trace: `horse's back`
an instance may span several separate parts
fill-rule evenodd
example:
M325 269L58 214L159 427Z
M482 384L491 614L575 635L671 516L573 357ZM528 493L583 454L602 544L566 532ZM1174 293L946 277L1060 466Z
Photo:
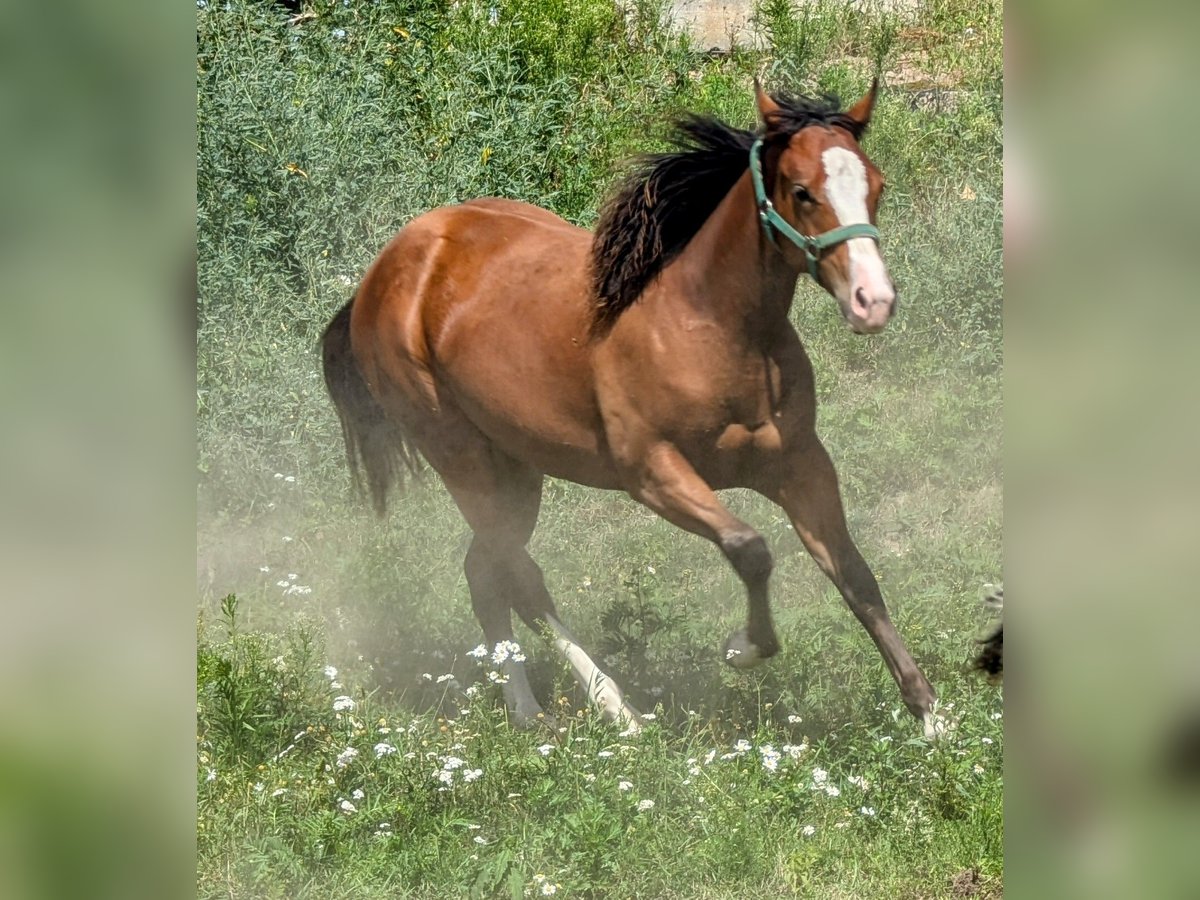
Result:
M583 235L589 235L585 230L571 224L559 216L543 208L529 203L502 198L479 198L463 202L460 207L489 212L502 217L510 217L527 220L531 222L575 231Z

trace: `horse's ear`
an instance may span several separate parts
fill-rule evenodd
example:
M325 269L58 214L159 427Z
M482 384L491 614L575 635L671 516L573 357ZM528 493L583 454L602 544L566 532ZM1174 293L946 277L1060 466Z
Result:
M770 119L780 113L780 107L766 92L757 78L755 78L754 83L756 102L760 119L764 125L770 125Z
M861 129L865 130L869 122L877 98L879 79L875 77L867 94L845 112L847 117L857 123Z

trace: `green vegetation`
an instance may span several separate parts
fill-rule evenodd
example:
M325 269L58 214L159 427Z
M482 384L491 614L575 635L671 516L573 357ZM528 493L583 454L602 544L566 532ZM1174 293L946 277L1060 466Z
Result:
M559 896L937 897L1002 891L1002 735L999 692L964 671L980 629L980 586L1000 577L1001 312L1001 25L999 0L928 0L904 18L862 4L761 2L755 30L762 45L713 58L667 30L660 6L589 0L311 2L293 22L279 5L235 0L198 9L199 442L198 887L201 896L423 897L518 896L559 886ZM466 652L480 642L461 568L468 530L433 475L398 499L383 523L350 493L337 424L320 379L316 338L379 249L409 219L430 207L488 194L528 200L587 226L625 157L657 148L671 115L693 109L750 125L754 74L777 86L858 98L876 70L886 82L865 147L889 179L880 225L902 309L886 333L865 340L846 331L831 300L805 280L793 316L817 369L821 432L840 472L852 530L879 577L902 634L960 723L938 746L920 741L872 644L799 545L781 512L748 492L728 492L728 504L767 535L778 562L773 587L783 653L762 669L740 674L719 663L718 643L745 616L741 586L716 551L618 496L551 481L532 548L570 626L657 722L648 735L629 740L588 712L554 653L521 631L534 689L558 722L541 734L510 730L485 672Z

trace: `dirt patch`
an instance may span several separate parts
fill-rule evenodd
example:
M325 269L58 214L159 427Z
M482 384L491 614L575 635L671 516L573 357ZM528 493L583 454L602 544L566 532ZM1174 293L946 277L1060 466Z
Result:
M979 871L973 867L959 872L953 878L951 884L951 894L955 897L976 897L980 895L982 890L982 884Z

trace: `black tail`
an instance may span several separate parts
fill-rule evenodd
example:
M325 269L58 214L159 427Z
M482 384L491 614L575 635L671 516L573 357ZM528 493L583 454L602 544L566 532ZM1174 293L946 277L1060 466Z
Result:
M322 337L323 366L326 385L341 422L347 457L355 485L361 492L363 488L362 471L366 472L366 481L376 512L382 516L386 510L387 492L394 482L403 483L404 469L415 474L418 470L418 454L397 423L391 419L369 390L352 353L350 335L352 299L332 319Z

